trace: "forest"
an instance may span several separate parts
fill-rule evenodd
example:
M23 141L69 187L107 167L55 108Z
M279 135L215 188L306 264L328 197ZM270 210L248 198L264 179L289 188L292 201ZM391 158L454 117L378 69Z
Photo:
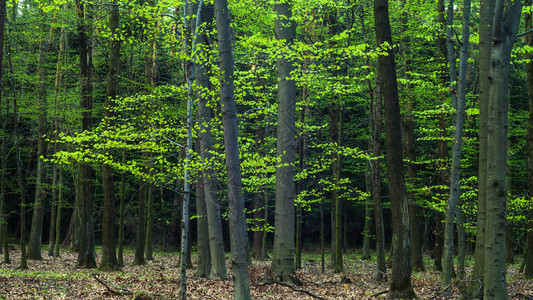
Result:
M0 0L0 299L457 299L533 299L533 7L532 0L435 0L104 0Z

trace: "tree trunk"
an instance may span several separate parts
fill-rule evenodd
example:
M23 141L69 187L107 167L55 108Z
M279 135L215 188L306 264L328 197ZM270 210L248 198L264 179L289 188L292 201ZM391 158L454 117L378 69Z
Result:
M145 260L153 260L153 242L152 238L153 232L153 214L154 204L153 206L154 198L154 184L150 183L148 187L147 198L148 201L146 209L146 228L145 245L145 249L144 253L145 257Z
M14 101L14 126L16 146L17 179L19 190L20 188L20 240L21 258L19 266L20 269L28 269L27 263L26 242L26 185L24 181L22 160L21 157L21 138L19 130L19 119L18 112L17 99L15 96Z
M281 159L276 168L275 224L274 229L274 254L271 268L278 280L285 281L291 281L295 271L294 260L294 227L295 223L294 208L295 186L294 182L295 136L296 89L295 81L289 78L294 67L286 53L282 53L277 60L278 94L277 156ZM274 4L274 10L277 16L275 20L275 28L276 36L287 48L292 46L295 33L295 23L292 19L291 5L287 3Z
M483 297L483 285L485 274L484 268L485 262L486 213L487 191L488 186L486 173L487 171L487 153L488 141L487 137L488 113L489 108L488 104L490 83L489 76L490 72L492 35L493 18L495 1L485 1L480 7L479 32L479 135L478 181L477 234L476 232L475 258L472 277L467 290L467 295L474 297Z
M197 226L197 252L198 254L197 267L194 274L198 277L208 278L210 272L211 264L209 246L209 235L206 203L203 177L198 178L196 193L196 212L197 216L196 222ZM198 137L195 147L197 153L201 153L200 146L200 142ZM201 109L198 109L198 120L201 120L199 113Z
M507 141L510 67L510 57L513 44L517 33L522 5L522 1L498 0L495 5L494 16L490 74L482 74L489 77L489 95L487 129L488 136L487 145L487 187L485 254L484 269L484 295L486 299L508 299L506 284L505 239L506 209L507 192L506 187Z
M526 140L527 142L527 153L526 157L527 163L527 177L529 188L529 194L533 196L533 55L531 52L527 52L525 57L529 60L526 66L527 74L528 93L529 105L529 116L527 136ZM528 278L533 278L533 207L531 207L529 211L529 216L527 224L527 244L524 261L524 275ZM526 12L525 25L526 28L533 28L533 15L531 11ZM526 42L528 46L533 47L533 33L528 33L526 36ZM529 6L532 4L532 0L526 0L525 6Z
M386 270L385 245L385 236L382 206L381 199L380 163L381 149L382 142L381 137L383 127L382 114L383 111L382 104L381 81L378 73L378 77L376 80L376 86L374 92L374 102L371 106L372 114L372 125L373 129L372 136L372 155L374 158L372 161L372 195L374 212L374 216L376 232L376 244L377 266L376 280L381 281L387 281Z
M408 206L405 188L402 148L400 111L394 54L392 47L383 47L384 42L393 45L392 41L388 10L388 0L374 0L374 14L377 42L388 54L378 56L378 73L381 80L384 101L386 130L387 172L389 182L393 229L393 245L391 282L388 296L392 299L402 298L407 299L416 298L411 282L411 276L409 224Z
M43 159L46 154L47 148L47 144L45 140L45 135L47 132L47 115L46 79L45 66L47 63L47 55L49 47L48 41L44 40L40 42L39 49L38 74L39 77L38 88L39 105L37 142L38 146L37 165L37 174L35 192L35 198L33 208L32 222L28 246L28 257L31 259L42 259L41 252L41 246L43 230L44 205L45 197L44 185L46 180L46 171Z
M146 202L147 186L149 183L143 180L140 183L140 187L138 191L138 211L137 222L136 243L134 259L134 265L140 265L145 264L144 252L145 248L146 234ZM146 152L142 155L146 158Z
M230 25L230 12L228 8L228 4L226 0L217 0L214 2L218 37L220 66L221 75L220 84L220 96L222 108L222 117L224 136L224 144L226 152L226 164L228 180L228 198L230 214L230 234L232 258L232 264L234 291L234 299L238 300L251 299L248 276L247 249L247 240L246 223L244 211L244 199L242 187L242 175L240 166L238 142L237 112L234 95L234 59L232 45L232 33Z
M92 126L92 108L93 104L91 75L92 77L92 47L89 36L89 32L92 25L90 8L83 3L77 1L76 6L78 17L78 39L80 50L81 101L82 115L82 131L90 130ZM78 265L88 268L92 268L96 267L95 252L93 210L93 185L92 187L93 173L92 168L88 165L80 164L78 197L81 205L80 213L81 215Z
M124 225L125 201L125 188L126 184L125 171L122 171L121 174L120 200L119 213L119 229L117 261L120 268L124 266L123 252L124 236ZM125 164L126 158L126 152L125 148L122 152L122 163Z
M452 164L450 174L450 190L449 197L446 209L444 235L444 249L443 264L442 285L443 289L449 285L454 274L453 262L454 246L454 220L461 212L457 212L457 206L460 200L461 191L460 180L460 170L462 147L463 128L466 102L466 72L468 56L468 49L470 32L469 27L471 0L464 0L463 16L462 37L460 55L459 77L458 81L457 88L452 87L452 101L456 101L456 112L454 120L455 130L452 145ZM448 31L448 60L450 72L450 79L451 83L455 82L455 51L453 47L453 33L451 28L453 21L453 1L451 1L449 6ZM464 255L458 264L463 266L463 271L458 273L464 274ZM451 294L451 289L448 289L448 293ZM458 223L460 218L457 217Z
M221 278L226 279L228 278L225 262L221 215L220 214L220 207L217 192L217 179L213 164L213 148L210 122L212 118L212 110L209 106L210 97L201 95L207 95L206 91L210 90L208 71L205 66L198 65L197 85L203 90L196 92L199 97L198 112L200 115L201 128L199 134L201 152L201 157L206 165L203 171L203 188L204 188L208 222L209 242L209 248L211 265L209 277L213 279ZM197 44L208 45L208 41L204 37L210 30L213 19L213 5L205 4L201 11L201 20L197 20L197 28L203 23L207 23L208 27L195 34L195 39Z
M102 259L99 270L112 270L120 267L118 263L115 246L115 233L114 229L115 223L115 191L113 171L111 165L103 164L102 169L103 191L104 205L102 225ZM118 6L109 6L109 29L111 34L109 41L109 53L108 80L106 89L104 115L107 126L112 126L114 99L117 95L119 85L118 74L120 66L120 50L121 42L115 37L119 28L119 21L120 15Z

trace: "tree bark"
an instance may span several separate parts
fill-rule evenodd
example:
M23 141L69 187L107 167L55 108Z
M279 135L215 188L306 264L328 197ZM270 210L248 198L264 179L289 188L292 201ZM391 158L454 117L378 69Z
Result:
M405 188L401 132L401 124L398 89L392 39L389 18L387 0L374 0L374 14L377 43L387 54L378 56L378 73L381 78L385 112L386 145L387 173L389 182L393 227L393 242L391 282L388 297L392 299L411 299L416 298L411 282L411 265L410 260L411 250L409 232L409 213Z
M526 139L527 143L527 153L526 157L527 167L527 176L529 188L529 194L533 196L533 54L527 51L526 56L528 60L526 67L528 89L529 109L529 117L527 135ZM531 207L529 211L529 216L527 224L527 244L524 261L524 275L528 278L533 278L533 207ZM533 14L529 11L527 11L525 19L525 28L533 28ZM528 46L533 47L533 33L528 33L526 36L526 42ZM532 4L532 0L525 0L525 6L529 6Z
M373 129L372 136L372 154L374 158L372 162L372 196L374 212L374 216L376 231L376 245L377 265L376 280L381 281L387 281L386 270L385 245L385 236L382 206L381 199L381 190L380 161L382 140L381 137L383 127L382 114L383 113L382 104L381 81L378 74L376 81L376 86L374 92L374 102L371 106L372 114L372 125Z
M145 264L144 252L145 248L146 236L146 206L147 186L149 183L143 180L140 183L140 187L138 191L138 211L137 222L136 243L134 259L134 265L140 265ZM146 158L146 152L142 155Z
M248 276L247 247L247 240L246 223L244 211L244 199L242 185L242 176L239 157L238 138L237 113L234 94L234 59L232 45L232 33L230 25L230 12L228 8L228 4L226 0L216 0L214 3L218 37L221 78L220 81L220 96L222 108L222 117L224 136L224 144L226 152L226 164L228 180L228 197L230 213L230 229L231 251L232 253L231 262L233 274L234 294L234 299L240 300L247 299L251 299Z
M459 228L459 214L463 213L457 211L457 206L460 200L461 191L460 180L460 169L462 146L463 129L466 100L466 72L468 56L468 49L470 32L469 27L471 0L465 0L463 6L462 37L460 55L459 77L458 81L457 88L451 88L452 92L452 101L456 101L456 111L454 120L455 130L452 145L452 165L450 173L450 192L446 210L444 234L444 249L443 264L442 285L443 289L449 285L454 274L453 262L454 246L454 220L457 218ZM453 85L455 74L455 51L453 45L453 38L451 30L453 19L453 1L451 1L448 10L452 17L449 17L448 22L449 29L448 36L448 52L450 75L450 80ZM463 271L458 270L460 274L464 274L464 254L457 265L463 265ZM452 289L448 289L449 294Z
M209 235L206 204L203 177L198 178L196 193L196 212L197 216L196 222L197 226L197 252L198 254L197 267L194 274L199 277L207 278L210 273L211 263L209 247ZM197 153L201 153L200 146L200 142L198 138L195 146ZM198 109L198 120L201 120L200 113L200 109Z
M92 109L93 103L92 90L92 47L88 32L91 27L91 13L88 6L81 2L76 1L76 6L78 17L78 39L80 50L80 54L81 99L82 117L82 131L90 130L92 126ZM88 165L84 164L80 164L79 169L79 183L78 198L81 204L79 213L81 214L79 250L78 261L78 265L88 268L92 268L96 267L95 251L93 213L93 185L92 187L93 173L92 168Z
M47 63L47 56L49 45L47 40L40 41L39 50L38 73L39 78L38 87L39 104L37 142L38 146L37 165L37 174L35 192L35 198L33 206L32 225L31 223L30 235L28 243L28 257L31 259L42 259L41 252L41 241L42 243L44 208L45 194L44 186L46 179L46 171L43 159L46 154L47 148L47 144L45 140L45 135L47 131L47 114L46 79L45 66Z
M485 252L484 271L484 298L489 299L509 299L506 287L505 236L507 188L506 187L507 144L510 65L511 51L519 25L522 1L498 0L495 5L494 16L490 74L482 74L489 77L489 93L487 129L487 187Z
M294 173L295 151L295 133L296 89L295 81L291 78L291 72L294 68L287 53L281 53L277 60L278 96L277 155L280 160L276 168L275 224L274 229L274 248L273 259L271 268L278 280L283 281L291 281L295 271L294 258L294 231L295 219L294 200L295 194ZM274 10L277 15L275 22L275 36L286 47L292 47L295 31L295 24L292 18L292 9L289 3L274 4Z
M102 169L103 191L104 205L102 225L102 260L99 269L104 270L111 270L120 268L118 263L115 246L115 233L114 229L115 223L115 191L113 169L109 164L103 164ZM109 29L111 34L109 41L109 55L108 78L104 110L104 115L107 126L111 127L113 123L112 119L114 115L112 110L114 105L114 98L117 96L119 84L118 76L120 65L120 48L121 44L117 35L119 28L119 6L108 6L109 12ZM117 4L113 0L111 3Z
M485 260L486 215L487 191L488 186L486 173L487 171L487 153L488 141L487 137L488 113L489 108L488 104L490 83L489 78L491 62L492 26L493 26L494 10L495 1L484 1L480 7L479 36L479 139L478 178L478 196L477 227L475 253L475 258L472 277L467 290L467 296L483 297L483 285L485 274L484 270Z

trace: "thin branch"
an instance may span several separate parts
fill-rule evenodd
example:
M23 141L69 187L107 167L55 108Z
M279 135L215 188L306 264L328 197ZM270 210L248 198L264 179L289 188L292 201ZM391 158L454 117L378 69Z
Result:
M94 278L100 283L106 287L108 291L115 295L133 295L133 292L125 288L122 288L113 286L113 284L105 282L104 280L99 278L96 273L95 275L94 273Z
M279 284L277 285L279 285L287 287L295 291L306 294L314 298L323 300L327 300L327 298L322 297L311 292L306 290L300 289L297 288L289 284L279 281L275 281L277 280L273 281L269 281L261 285Z

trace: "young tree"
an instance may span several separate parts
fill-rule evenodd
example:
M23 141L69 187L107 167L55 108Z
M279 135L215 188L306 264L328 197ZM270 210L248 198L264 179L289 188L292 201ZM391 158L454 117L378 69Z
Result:
M385 113L385 120L387 175L389 181L391 206L393 223L393 240L392 267L391 282L388 296L392 299L411 299L416 298L411 282L410 244L408 207L405 188L402 147L400 110L396 72L388 9L388 0L374 0L374 15L377 43L384 54L378 55L378 75L381 79Z
M276 63L278 76L278 110L277 143L276 154L279 160L276 170L275 224L274 235L274 250L271 268L278 280L285 281L291 281L295 270L294 261L294 204L295 190L294 177L295 145L296 83L291 77L291 73L294 69L293 64L287 53L280 53ZM275 22L275 31L277 39L286 47L291 47L295 33L295 23L292 19L292 9L290 3L285 2L274 4L274 10L277 15Z
M217 28L221 78L220 79L220 99L222 107L222 118L224 133L224 143L226 155L226 163L228 182L228 195L230 214L230 233L234 290L234 299L239 300L244 300L251 299L248 276L246 223L244 211L244 199L242 185L242 176L239 157L237 115L234 92L234 59L232 45L232 33L230 23L230 12L228 8L228 4L226 0L215 0L214 4Z
M470 31L469 27L471 0L465 0L463 7L463 18L462 37L460 53L459 70L459 75L457 88L452 87L452 98L457 101L455 117L455 131L452 144L452 159L450 192L446 210L446 214L444 236L444 252L442 286L446 287L450 284L453 273L454 233L454 220L461 212L457 211L457 206L461 195L460 176L460 168L462 147L463 129L466 100L466 72ZM448 42L452 46L448 50L450 69L450 80L456 76L451 73L455 71L455 52L452 43ZM461 259L459 257L459 265L463 267L458 269L459 275L464 274L464 251ZM449 11L453 11L453 1L450 1ZM461 253L461 245L459 245L459 252ZM451 29L448 34L452 34ZM453 39L449 35L448 39ZM463 225L458 223L458 227ZM451 27L452 23L447 25ZM457 217L458 222L460 217Z

